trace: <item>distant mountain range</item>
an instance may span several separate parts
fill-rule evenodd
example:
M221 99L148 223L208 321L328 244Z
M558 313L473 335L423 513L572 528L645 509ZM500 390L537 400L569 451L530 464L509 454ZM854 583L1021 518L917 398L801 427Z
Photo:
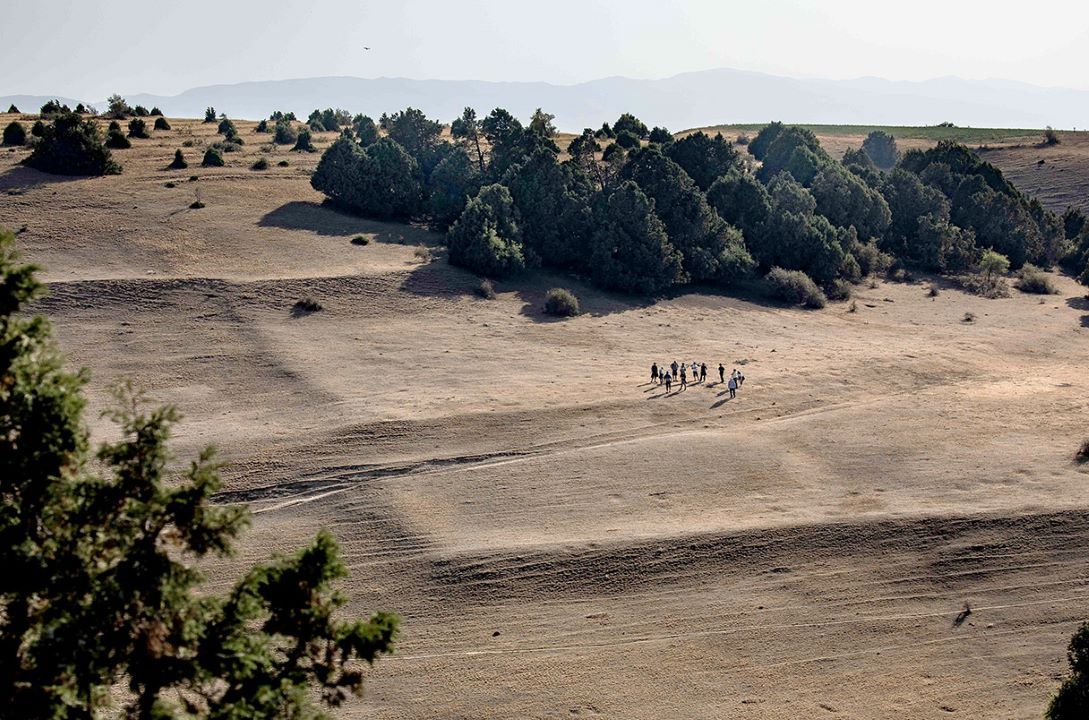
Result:
M248 82L195 88L174 96L142 94L126 96L129 103L160 107L169 117L199 117L208 105L234 118L259 119L276 110L293 111L302 118L315 108L338 107L374 116L412 106L422 109L430 116L448 122L469 105L482 114L500 106L525 119L539 106L556 115L556 124L561 130L574 131L612 121L622 112L633 112L649 125L662 125L674 130L715 124L768 122L777 118L786 122L875 125L933 125L947 120L960 126L1040 128L1049 125L1059 128L1089 127L1089 91L1043 87L1002 80L975 81L949 77L917 82L901 82L868 77L851 80L801 79L720 68L654 80L613 77L572 85L557 85L540 82L499 82L333 77ZM34 111L49 98L23 95L0 97L1 110L13 102L24 111ZM106 103L99 99L90 103L101 110ZM61 98L73 106L78 101Z

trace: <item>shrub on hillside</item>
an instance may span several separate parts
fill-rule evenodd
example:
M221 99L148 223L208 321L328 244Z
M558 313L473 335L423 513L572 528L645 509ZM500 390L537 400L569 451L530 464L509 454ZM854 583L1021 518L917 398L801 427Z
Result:
M280 167L288 167L289 165L289 161L285 159L280 161L276 164Z
M1016 285L1017 289L1024 293L1049 295L1059 293L1059 291L1050 277L1038 268L1031 264L1027 264L1019 271Z
M292 149L293 151L314 152L315 148L312 142L312 138L310 130L304 128L298 135L296 142Z
M543 309L546 314L558 317L569 317L578 315L580 311L578 299L573 293L566 289L562 288L551 288L546 294Z
M67 175L100 175L120 173L121 168L112 158L110 151L104 144L94 121L72 113L58 115L53 122L44 128L43 135L28 158L24 162L29 166L46 172Z
M1075 460L1080 463L1089 463L1089 439L1085 439L1075 454Z
M177 149L174 156L173 160L168 167L170 169L184 169L188 167L188 163L185 159L181 149Z
M206 123L212 123L216 122L216 113L214 107L209 106L206 109L203 122Z
M147 108L141 105L136 105L132 110L132 114L137 117L146 117L150 114Z
M257 123L254 131L257 133L266 133L270 132L268 126L267 120L263 119Z
M16 121L13 121L6 126L3 132L3 144L10 146L23 146L26 142L27 132L24 126Z
M323 310L323 307L320 302L313 298L308 296L301 299L296 302L293 307L293 312L297 314L301 314L317 312Z
M157 130L168 131L172 129L168 121L164 117L160 116L155 118L154 125L154 129Z
M764 278L767 283L772 294L779 299L792 304L799 304L812 309L820 309L826 306L827 299L825 295L811 278L803 272L773 267Z
M225 165L225 162L222 154L219 149L212 147L207 149L203 157L202 162L202 167L221 167Z
M156 106L153 106L149 113L150 116L160 117L163 116L163 112Z
M484 278L474 291L477 296L483 299L490 300L495 299L496 295L493 283L488 279Z
M955 278L957 282L965 291L990 299L995 299L1009 297L1011 293L1008 282L1003 276L981 272L972 274L962 275Z
M148 139L150 136L147 130L147 125L145 121L139 117L135 117L128 123L128 136L141 139Z
M639 137L630 131L623 131L617 134L616 144L625 149L630 149L639 147L641 143Z
M829 300L836 301L845 301L851 298L853 290L851 283L844 279L840 278L836 278L826 289L826 296Z
M127 103L123 97L115 93L107 99L107 107L106 116L118 120L124 119L133 113L133 109Z
M291 121L285 120L278 120L275 126L273 141L275 144L286 145L295 143L298 139L298 135Z
M862 145L862 150L878 168L887 169L893 167L899 159L899 154L894 137L883 131L873 131L867 136Z
M45 132L46 124L40 119L35 121L31 128L31 135L34 137L40 138L44 136Z
M7 113L12 114L19 114L20 112L18 108L12 103L9 106Z
M1052 127L1048 126L1045 130L1044 135L1044 140L1043 144L1046 146L1052 146L1062 143L1057 133Z
M58 100L50 100L41 106L40 115L50 117L59 114L70 112L69 108L65 105L61 104Z
M268 169L269 165L267 158L261 157L251 166L251 169L260 171Z
M117 127L112 127L108 130L105 145L111 149L127 149L131 147L131 142L118 125Z
M233 121L227 118L223 118L219 123L217 128L217 132L224 135L232 133L238 134Z
M365 216L383 218L411 216L419 208L421 193L418 167L415 160L396 142L386 137L367 148L361 148L352 138L340 137L323 154L311 178L311 185L341 206Z

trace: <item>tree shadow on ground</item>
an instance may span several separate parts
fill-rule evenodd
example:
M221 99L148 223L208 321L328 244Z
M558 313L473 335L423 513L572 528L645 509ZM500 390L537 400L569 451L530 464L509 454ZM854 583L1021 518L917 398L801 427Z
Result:
M1089 295L1083 296L1068 298L1065 301L1068 306L1076 310L1080 310L1089 311Z
M431 246L441 243L441 236L421 226L392 221L387 222L369 219L347 213L328 202L291 201L267 213L257 223L259 227L271 227L283 229L308 231L323 236L345 237L359 234L369 236L372 240L385 243L417 245L421 244Z
M18 194L22 191L40 186L65 183L85 179L89 176L58 175L47 173L21 165L17 165L10 168L0 176L0 194Z

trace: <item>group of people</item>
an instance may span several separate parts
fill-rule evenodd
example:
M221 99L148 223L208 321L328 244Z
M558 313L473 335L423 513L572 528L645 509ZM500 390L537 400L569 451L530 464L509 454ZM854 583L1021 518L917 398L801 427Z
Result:
M671 392L674 382L679 382L681 390L686 390L690 376L693 383L705 383L707 378L708 367L706 363L691 362L690 366L676 361L667 366L659 366L656 362L651 365L651 382L665 386L667 392ZM730 398L734 398L738 389L742 386L745 378L744 373L735 368L731 373L727 382L725 367L721 362L717 368L721 383L726 383Z

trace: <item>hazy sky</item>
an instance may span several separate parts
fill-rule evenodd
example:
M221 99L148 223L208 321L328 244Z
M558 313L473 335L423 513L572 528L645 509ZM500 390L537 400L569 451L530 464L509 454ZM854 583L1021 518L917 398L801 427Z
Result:
M173 94L199 85L326 75L493 80L540 80L565 84L614 75L648 78L719 67L841 79L870 75L897 80L918 80L947 75L1018 80L1039 84L1089 89L1089 1L1058 0L1037 4L999 0L915 0L893 4L874 0L562 0L529 3L518 0L322 0L313 3L272 0L201 0L134 2L4 0L4 24L0 31L0 94L54 94L97 102L111 92Z

